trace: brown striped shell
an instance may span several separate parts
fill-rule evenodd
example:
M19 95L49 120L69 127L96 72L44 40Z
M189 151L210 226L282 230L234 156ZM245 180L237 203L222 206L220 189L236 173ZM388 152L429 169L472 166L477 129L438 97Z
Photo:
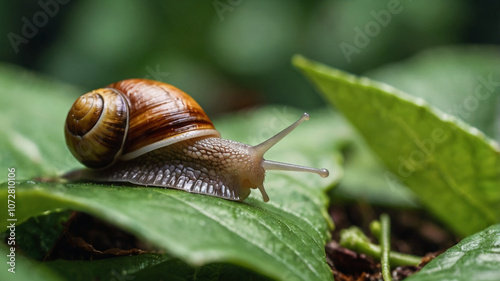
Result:
M67 116L65 130L65 136L68 147L72 153L81 163L91 168L101 168L109 166L118 160L129 160L161 147L189 139L200 137L220 137L209 118L195 100L179 89L171 85L156 81L144 79L129 79L112 84L105 88L97 89L78 98L73 105Z

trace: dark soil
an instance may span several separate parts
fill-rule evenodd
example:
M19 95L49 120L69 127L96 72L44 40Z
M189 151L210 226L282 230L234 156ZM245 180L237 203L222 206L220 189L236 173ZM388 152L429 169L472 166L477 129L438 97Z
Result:
M85 213L73 212L69 219L64 226L64 230L51 250L43 260L54 260L58 259L75 260L93 260L132 255L156 252L154 249L142 243L134 236L110 224Z
M361 204L341 205L330 206L329 212L335 223L335 229L332 234L332 239L325 247L328 262L336 280L382 280L380 268L380 263L371 258L342 247L338 243L340 236L340 230L347 228L354 225L360 227L366 235L376 242L369 231L369 224L374 220L378 220L382 213L387 213L391 219L391 250L423 257L421 264L417 266L409 266L394 268L392 274L394 280L402 280L418 271L424 265L441 253L459 241L447 230L438 224L427 214L419 210L404 209L400 210L372 206Z

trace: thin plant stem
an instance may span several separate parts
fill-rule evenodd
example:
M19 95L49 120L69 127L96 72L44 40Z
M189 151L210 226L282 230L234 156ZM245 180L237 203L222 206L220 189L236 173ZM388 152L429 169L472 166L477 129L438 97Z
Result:
M372 243L370 243L369 239L365 235L358 227L353 226L348 228L341 231L340 244L343 247L350 249L359 253L363 253L376 259L376 260L380 260L382 251L380 246ZM393 266L418 265L422 258L418 256L410 255L391 251L389 255L390 264Z
M390 260L389 255L390 257L390 217L386 214L382 214L380 218L381 228L381 234L379 238L382 253L381 260L381 267L383 279L385 281L392 281L391 273Z

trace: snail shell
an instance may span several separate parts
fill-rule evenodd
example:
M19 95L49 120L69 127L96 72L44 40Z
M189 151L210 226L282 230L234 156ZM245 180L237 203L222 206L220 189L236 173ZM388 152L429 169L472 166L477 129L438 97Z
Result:
M101 168L109 166L119 159L126 160L132 159L158 148L191 138L206 136L220 137L207 115L194 99L174 86L155 81L142 79L131 79L118 82L83 95L76 100L67 117L65 131L66 142L73 155L86 166L92 168Z
M262 158L265 152L305 120L309 118L307 114L275 136L258 145L253 146L229 140L221 139L219 133L203 110L194 99L174 86L157 81L142 79L129 79L112 84L107 87L87 93L76 100L68 114L65 127L65 137L69 150L80 162L90 168L67 173L64 177L71 180L88 180L102 182L127 182L140 185L172 188L241 201L248 197L252 188L259 188L265 202L269 200L263 185L266 170L288 170L317 173L325 178L328 174L327 169L317 169L272 161Z

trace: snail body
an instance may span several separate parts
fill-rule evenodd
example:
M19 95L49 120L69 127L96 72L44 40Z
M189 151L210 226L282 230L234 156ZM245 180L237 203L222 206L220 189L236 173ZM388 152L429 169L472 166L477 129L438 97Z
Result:
M95 90L78 98L69 112L66 120L65 131L66 142L71 153L83 164L90 168L67 173L65 177L70 180L87 180L101 182L127 182L138 185L174 188L190 192L215 196L231 200L242 201L249 196L251 189L258 188L262 194L264 202L269 200L263 185L266 170L287 170L313 172L325 177L329 174L326 169L317 169L266 160L262 157L266 151L309 117L306 113L297 121L284 130L268 140L256 146L252 146L234 141L223 139L201 107L188 95L172 85L147 79L129 79L112 84L105 88Z

